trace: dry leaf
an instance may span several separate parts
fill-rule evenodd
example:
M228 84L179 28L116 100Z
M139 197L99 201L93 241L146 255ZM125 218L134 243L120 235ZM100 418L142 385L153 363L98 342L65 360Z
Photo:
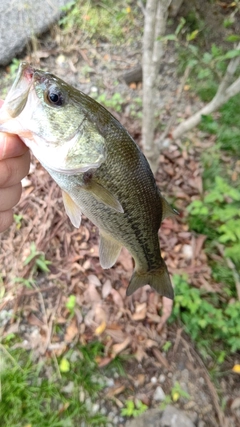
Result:
M135 313L131 316L132 320L133 320L137 321L142 320L146 318L147 308L147 304L145 303L141 304L139 304L136 308L136 309Z
M95 330L95 335L99 336L100 335L103 333L106 328L106 326L107 326L105 321L103 321Z
M114 344L112 347L112 352L114 356L115 356L121 352L125 349L127 348L131 341L131 337L127 337L123 342L118 344Z
M72 342L74 338L75 338L79 331L77 325L76 319L73 319L69 325L68 326L66 330L65 337L64 335L64 340L67 344L68 343Z
M152 351L157 360L168 370L170 369L170 366L167 360L163 355L159 349L155 347L155 348L152 349Z
M109 278L103 285L102 290L102 298L105 299L108 297L112 290L111 280L110 282Z
M98 277L96 275L90 274L88 277L89 284L91 284L95 286L96 287L100 287L102 286L100 281Z
M163 327L167 321L170 316L172 312L173 302L174 301L166 297L163 297L162 300L162 315L160 319L160 321L157 327L157 331L159 332Z
M106 395L107 398L111 398L115 396L116 396L124 391L126 387L124 386L126 385L119 385L121 386L116 386L109 389Z
M118 307L123 308L124 306L123 300L119 293L119 292L114 289L112 289L111 292L111 294L113 298L114 303L118 306Z

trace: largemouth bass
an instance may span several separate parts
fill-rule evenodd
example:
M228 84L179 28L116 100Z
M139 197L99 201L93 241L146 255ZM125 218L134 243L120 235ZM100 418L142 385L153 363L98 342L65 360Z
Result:
M114 265L123 245L128 249L135 261L135 268L127 290L127 295L131 295L138 288L148 284L160 294L173 299L173 290L166 265L161 255L158 234L161 223L165 216L175 213L160 193L149 165L145 157L126 130L106 109L88 96L50 73L35 69L27 63L22 63L20 67L15 81L0 111L0 131L18 134L43 166L62 189L64 205L68 216L75 227L80 227L82 213L87 217L99 228L100 238L99 253L100 263L103 268L109 268Z

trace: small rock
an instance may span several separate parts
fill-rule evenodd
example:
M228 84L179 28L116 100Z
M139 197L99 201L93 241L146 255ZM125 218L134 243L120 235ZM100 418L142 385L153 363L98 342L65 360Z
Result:
M151 379L151 383L154 384L158 383L157 382L157 378L156 377L152 377Z
M164 400L166 396L163 390L160 386L158 386L155 391L153 397L154 400L157 401L162 401Z
M159 377L159 381L160 383L164 383L166 379L166 376L163 374L162 373Z
M157 409L153 409L147 410L142 416L138 417L133 420L127 422L125 427L144 427L148 426L155 427L195 427L194 425L184 412L177 409L170 405L163 411Z
M91 412L93 414L95 414L99 412L100 406L98 403L96 403L92 405Z
M82 404L85 400L85 393L83 389L81 388L80 387L79 394L79 400Z
M106 378L105 385L106 383L106 387L113 387L115 383L113 379L114 378Z
M194 427L193 423L190 419L184 412L179 410L173 406L172 405L168 405L166 409L165 409L163 413L161 422L162 426L167 427Z
M70 381L67 385L62 388L62 391L69 394L73 392L74 388L74 382L72 381Z
M198 427L206 427L206 425L204 421L202 420L200 420L198 424Z

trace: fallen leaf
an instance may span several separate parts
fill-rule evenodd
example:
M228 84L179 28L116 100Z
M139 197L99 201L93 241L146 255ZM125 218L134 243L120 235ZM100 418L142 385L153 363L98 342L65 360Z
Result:
M77 325L76 319L73 319L69 325L67 327L66 332L64 337L64 341L67 343L68 343L72 342L75 337L78 333L79 331Z
M157 360L168 370L170 369L170 366L167 360L163 355L159 349L155 347L155 348L152 349L152 351Z
M110 398L119 394L123 392L125 389L126 388L125 385L119 385L121 386L116 386L109 389L106 395L107 398Z
M112 352L114 356L115 356L121 352L125 349L127 348L131 341L131 337L127 337L123 342L118 344L114 344L112 347Z
M95 335L99 336L100 335L103 333L106 328L106 323L104 320L95 330Z
M233 372L236 373L240 374L240 364L235 364L232 369Z
M118 291L114 289L112 289L111 292L111 294L113 298L114 303L118 306L118 307L123 308L124 306L123 300Z
M112 290L111 280L110 282L109 278L103 285L102 290L102 298L105 299L108 297Z

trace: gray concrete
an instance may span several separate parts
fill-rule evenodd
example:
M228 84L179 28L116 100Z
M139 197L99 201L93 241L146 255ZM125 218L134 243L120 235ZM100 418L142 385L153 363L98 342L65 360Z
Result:
M59 19L61 12L60 8L69 2L69 0L0 0L0 65L7 65L17 54L21 53L29 39L34 35L40 34L47 30L55 22Z

